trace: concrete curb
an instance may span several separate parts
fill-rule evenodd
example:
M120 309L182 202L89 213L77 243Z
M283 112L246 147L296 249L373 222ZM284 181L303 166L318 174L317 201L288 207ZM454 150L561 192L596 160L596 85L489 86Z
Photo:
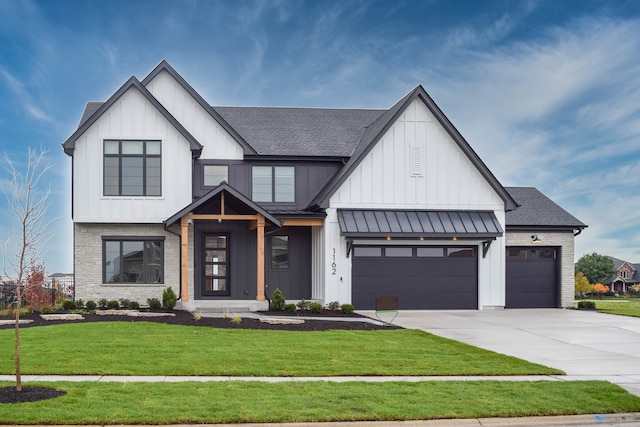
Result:
M428 420L392 421L371 421L337 422L289 423L253 423L231 424L187 424L169 425L164 427L230 427L234 426L243 427L334 427L342 426L351 427L473 427L477 426L490 427L542 427L565 426L617 425L636 426L640 425L640 413L622 413L620 414L596 414L561 416L551 416L508 418L447 419ZM53 425L41 426L30 426L33 427L70 427ZM0 427L16 427L13 425L0 425ZM132 426L121 425L117 427L140 427Z

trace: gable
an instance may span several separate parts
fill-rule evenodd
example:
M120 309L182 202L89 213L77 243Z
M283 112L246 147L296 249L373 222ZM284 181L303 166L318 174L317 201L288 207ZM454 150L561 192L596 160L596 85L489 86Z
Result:
M104 111L97 112L81 126L82 132L73 139L73 216L75 222L127 222L134 218L139 222L160 222L176 210L190 201L192 153L190 140L174 124L171 116L156 108L151 100L135 87L129 87L112 100ZM104 184L103 141L119 139L144 140L161 140L161 197L148 197L103 196ZM176 170L181 171L178 175L172 172Z
M202 158L230 159L235 160L242 159L245 153L250 154L255 152L220 115L208 105L200 95L178 74L164 61L143 80L143 84L182 125L191 132L194 136L203 146Z
M309 209L325 208L329 205L329 201L367 155L388 132L407 110L409 106L419 100L426 108L436 122L441 126L441 130L456 144L493 190L503 201L503 209L507 211L515 209L518 205L478 156L475 152L444 114L421 86L417 86L413 91L408 94L367 127L353 155L345 166L309 204ZM415 153L420 150L412 148ZM413 167L419 167L415 163Z
M371 206L419 207L435 209L444 209L461 206L488 209L498 209L504 206L504 201L478 169L474 163L421 100L418 96L411 101L370 150L364 153L359 163L334 193L329 204L333 207L366 205Z
M118 102L122 96L131 90L136 91L151 104L151 109L158 113L179 133L188 141L193 157L199 157L202 147L198 142L153 96L135 77L132 77L124 84L105 102L98 106L98 103L89 103L85 111L90 110L93 112L87 117L83 116L79 125L75 132L64 141L62 145L66 154L73 157L76 146L76 141L83 136L86 131Z

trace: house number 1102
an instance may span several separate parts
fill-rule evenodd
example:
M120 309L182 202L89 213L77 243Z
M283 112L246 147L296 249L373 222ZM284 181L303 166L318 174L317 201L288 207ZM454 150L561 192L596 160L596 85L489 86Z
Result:
M337 266L336 261L335 248L332 248L332 262L331 267L332 271L332 275L336 275L337 273Z

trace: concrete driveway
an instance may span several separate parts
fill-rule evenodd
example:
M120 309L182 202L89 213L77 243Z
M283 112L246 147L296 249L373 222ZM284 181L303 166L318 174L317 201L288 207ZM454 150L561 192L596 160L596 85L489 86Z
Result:
M557 309L508 309L504 310L462 311L400 311L394 323L406 328L420 329L461 342L562 370L573 379L603 379L619 385L636 395L640 396L640 318L609 315L588 311Z

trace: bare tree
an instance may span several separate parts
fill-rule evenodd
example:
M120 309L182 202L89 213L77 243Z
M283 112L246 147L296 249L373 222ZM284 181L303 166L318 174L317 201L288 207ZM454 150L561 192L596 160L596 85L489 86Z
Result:
M49 186L44 185L44 176L53 165L47 163L45 158L48 151L43 149L36 150L29 148L26 165L22 168L18 168L5 152L3 158L6 168L10 175L10 184L5 191L13 225L11 233L4 245L3 258L4 262L3 273L6 277L12 277L15 291L15 355L16 391L22 391L20 360L20 342L19 327L20 311L22 307L22 294L26 286L29 272L37 265L43 265L46 254L45 246L51 235L48 229L51 221L47 221L46 216L48 208Z

